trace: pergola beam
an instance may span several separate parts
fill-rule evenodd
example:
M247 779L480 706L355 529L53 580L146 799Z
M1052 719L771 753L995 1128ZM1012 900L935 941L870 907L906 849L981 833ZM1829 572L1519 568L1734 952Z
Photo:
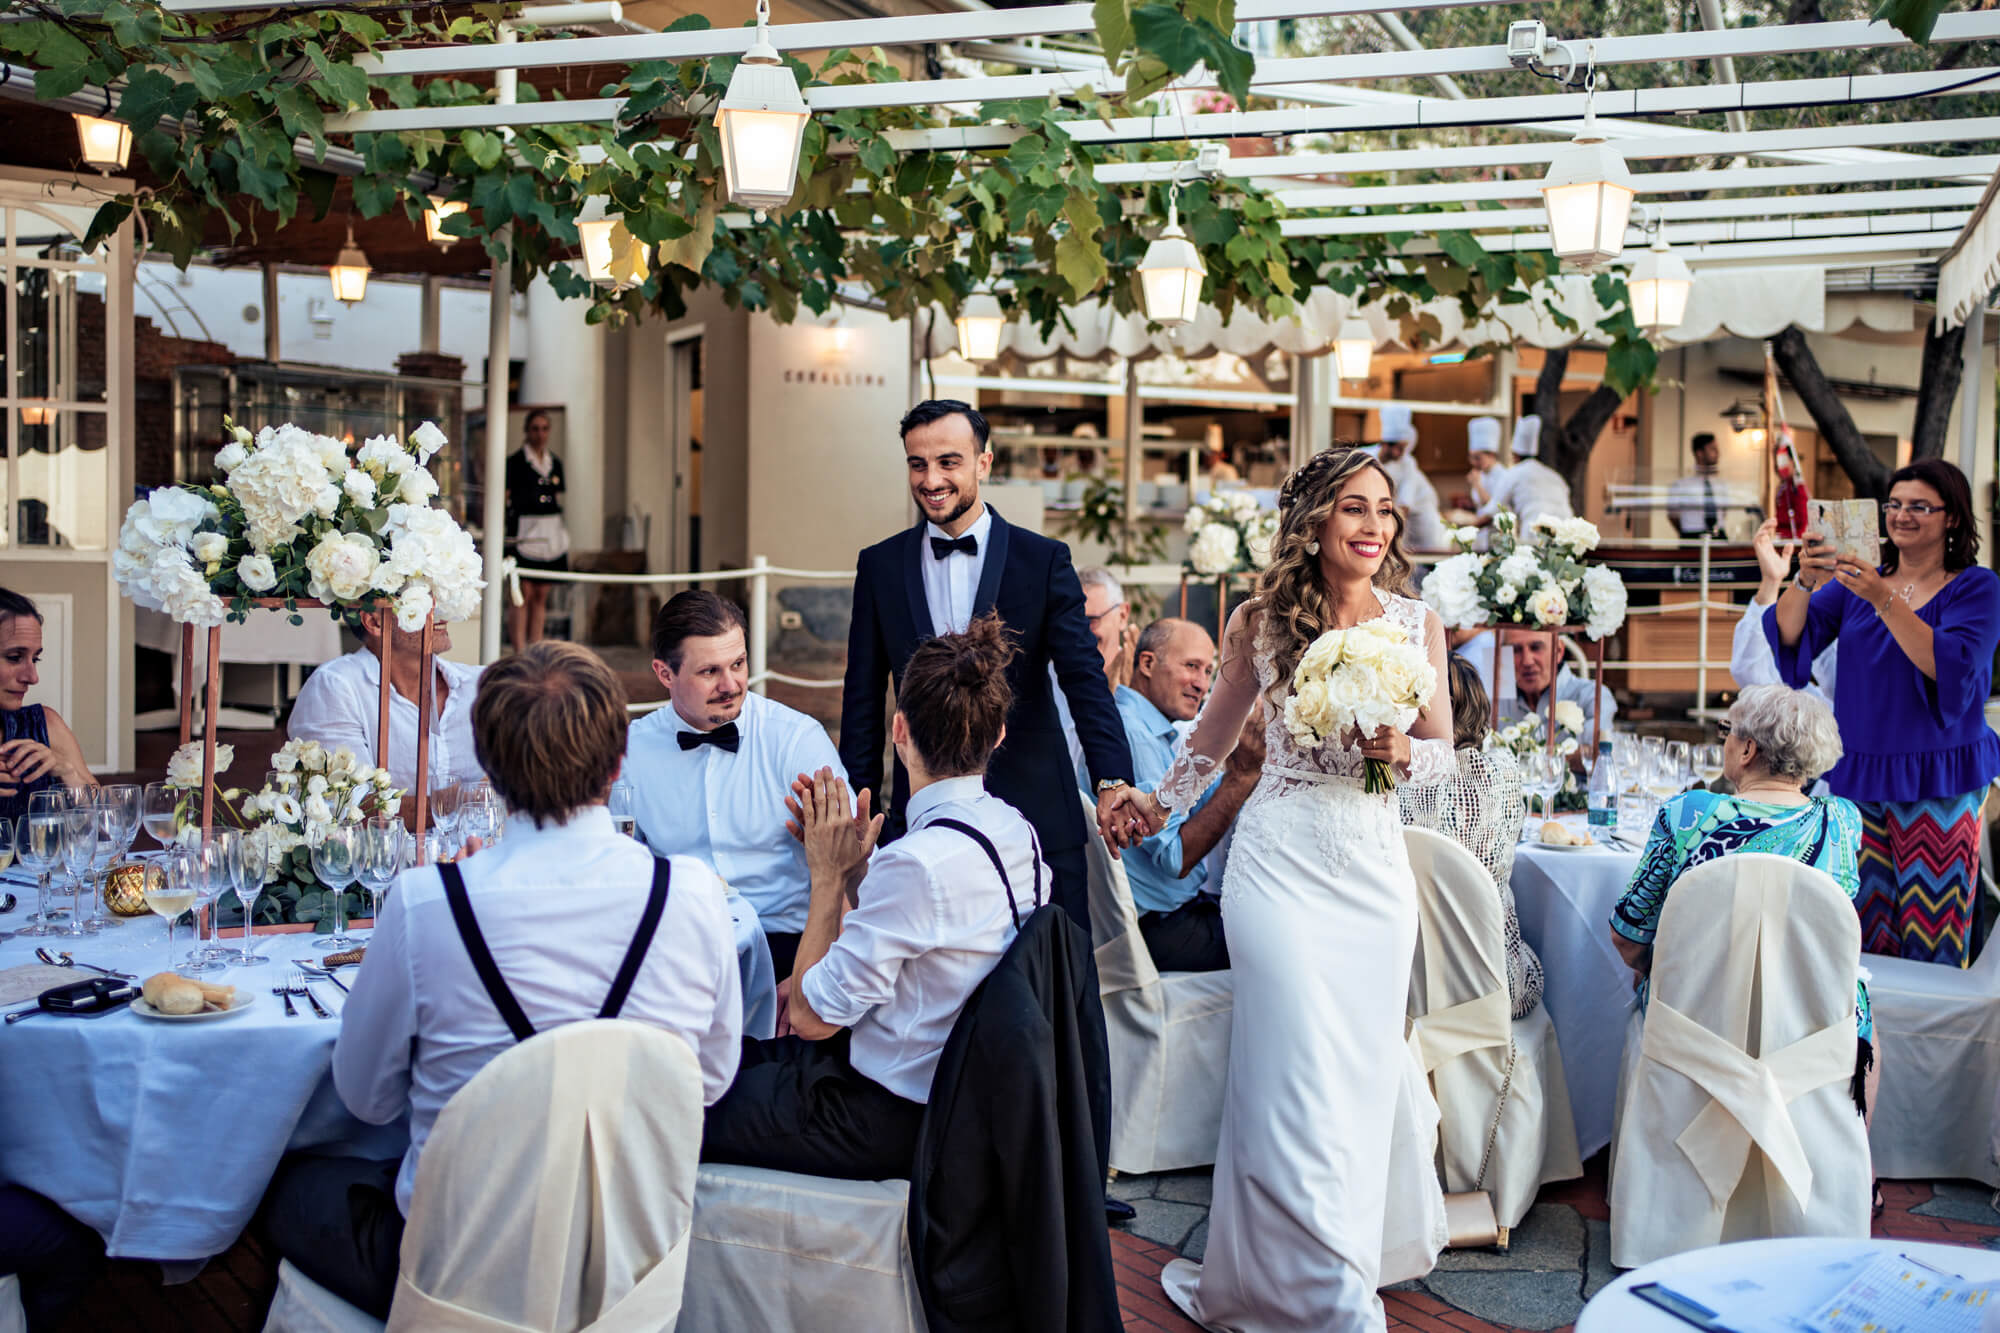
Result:
M1846 215L1905 216L1912 210L1949 210L1950 217L1976 205L1983 192L1975 187L1902 191L1871 191L1837 195L1765 196L1716 200L1668 201L1647 205L1647 211L1671 223L1704 220ZM1447 231L1481 231L1547 227L1545 210L1538 208L1375 214L1348 217L1288 218L1281 223L1286 235L1382 235ZM1671 238L1678 239L1685 231L1676 226Z
M1698 262L1699 246L1730 242L1766 242L1858 237L1904 239L1916 234L1955 234L1972 215L1970 209L1951 212L1926 212L1833 217L1714 221L1675 226L1668 234L1669 242L1685 261ZM1475 237L1489 252L1547 250L1552 242L1546 229ZM1649 240L1643 229L1627 230L1625 260L1631 261Z

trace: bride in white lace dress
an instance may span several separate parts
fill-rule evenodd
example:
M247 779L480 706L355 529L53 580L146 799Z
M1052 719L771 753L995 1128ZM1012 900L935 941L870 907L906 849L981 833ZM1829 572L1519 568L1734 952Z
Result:
M1316 455L1284 484L1274 561L1253 599L1231 615L1214 692L1157 791L1127 798L1143 826L1151 828L1204 791L1254 706L1265 708L1267 758L1259 784L1240 812L1221 891L1235 987L1229 1073L1204 1266L1175 1260L1162 1279L1174 1302L1206 1328L1233 1332L1382 1330L1386 1322L1377 1287L1427 1273L1445 1239L1442 1199L1432 1163L1438 1111L1405 1038L1406 997L1417 931L1416 889L1405 852L1395 793L1364 794L1364 760L1387 759L1403 780L1436 781L1454 772L1444 630L1434 612L1397 592L1408 573L1391 483L1372 458L1358 450ZM1437 674L1437 694L1407 735L1391 731L1302 752L1279 719L1284 693L1302 651L1320 632L1378 618L1400 627L1427 650Z

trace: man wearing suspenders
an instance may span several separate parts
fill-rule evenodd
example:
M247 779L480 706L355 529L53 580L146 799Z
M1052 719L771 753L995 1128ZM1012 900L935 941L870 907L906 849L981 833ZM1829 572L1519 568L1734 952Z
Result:
M703 1159L854 1179L907 1178L933 1074L950 1033L970 995L995 967L1029 914L1048 899L1051 875L1026 818L983 788L986 763L1003 736L1011 694L1005 667L1014 652L997 617L919 645L905 669L890 734L909 777L908 831L890 846L874 850L882 822L865 790L851 816L846 784L829 768L794 786L812 888L788 1003L793 1035L745 1044L741 1072L728 1094L708 1110Z
M682 1035L698 1057L707 1103L721 1096L736 1073L742 1032L742 1002L734 932L720 880L701 862L680 856L656 862L639 842L616 834L604 804L625 750L626 697L614 673L591 652L567 643L542 642L485 670L472 712L479 763L512 811L504 839L458 864L414 868L397 879L345 1004L332 1070L337 1091L352 1114L374 1124L410 1116L411 1146L399 1162L295 1155L283 1162L264 1202L264 1224L278 1251L319 1284L375 1317L387 1317L397 1277L399 1245L424 1143L442 1106L495 1056L539 1031L582 1019L623 1017Z

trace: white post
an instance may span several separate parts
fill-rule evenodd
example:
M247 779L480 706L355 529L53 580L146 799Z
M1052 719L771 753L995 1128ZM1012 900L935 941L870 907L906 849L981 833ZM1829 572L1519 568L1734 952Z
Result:
M482 476L485 483L481 523L485 586L481 626L481 662L489 664L500 658L507 601L502 586L502 563L504 556L504 481L508 444L508 384L511 349L511 259L494 260L489 290L489 342L485 389L486 431ZM511 256L511 228L502 228L498 237Z
M1134 533L1137 519L1136 505L1141 469L1143 465L1143 404L1140 397L1137 362L1128 359L1125 365L1124 388L1124 413L1122 525L1115 560L1121 563L1135 559Z
M1700 540L1700 604L1698 626L1697 698L1696 710L1705 710L1707 706L1707 682L1710 620L1709 601L1711 593L1711 534L1704 532Z
M753 688L760 693L768 693L767 686L761 678L767 669L768 661L767 637L769 616L768 611L769 577L765 570L769 563L764 555L753 555L751 559L752 572L749 579L749 630L748 661Z
M1970 483L1977 475L1980 414L1983 403L1982 365L1983 331L1988 296L1982 295L1966 319L1962 358L1959 446L1959 466Z

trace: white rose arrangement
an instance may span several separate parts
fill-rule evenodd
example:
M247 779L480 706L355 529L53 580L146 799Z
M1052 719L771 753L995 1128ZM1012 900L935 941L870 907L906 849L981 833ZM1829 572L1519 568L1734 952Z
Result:
M1370 737L1382 726L1406 730L1432 698L1437 676L1426 654L1402 630L1380 621L1370 621L1346 630L1333 630L1319 636L1302 655L1284 704L1283 720L1296 745L1316 749L1336 737L1354 733ZM1394 790L1395 776L1387 763L1369 759L1363 787L1371 794Z
M1618 573L1600 564L1584 564L1584 558L1600 543L1597 526L1582 518L1537 518L1523 539L1511 514L1501 513L1494 524L1490 553L1471 551L1475 530L1459 529L1451 535L1460 552L1435 565L1423 584L1422 595L1448 628L1470 628L1498 623L1548 628L1581 623L1589 639L1600 640L1620 629L1627 615L1626 590Z
M273 904L273 921L332 923L333 903L312 869L311 851L333 826L357 824L372 814L393 812L403 794L386 770L375 767L343 746L330 749L315 741L291 741L272 758L277 780L242 800L239 810L244 827L264 837L266 899ZM360 910L360 897L356 894L349 913Z
M448 442L435 423L425 422L405 442L391 436L372 437L351 454L343 441L287 424L252 433L229 422L230 440L215 456L218 480L209 485L163 487L134 503L127 512L114 558L114 573L121 587L137 604L164 611L180 622L209 627L246 618L251 598L316 599L339 611L372 606L378 598L392 599L400 626L414 632L432 612L444 620L464 620L477 612L483 584L481 557L469 534L443 509L432 507L439 487L427 465Z
M1261 509L1254 494L1244 489L1214 493L1188 510L1183 527L1191 540L1185 566L1190 573L1207 579L1235 573L1254 572L1268 568L1273 558L1279 526L1276 511Z
M1526 756L1544 751L1543 731L1546 718L1538 712L1493 731L1493 742L1517 756ZM1581 706L1571 700L1560 700L1553 705L1556 736L1554 752L1566 760L1581 748L1587 720ZM1580 808L1581 795L1574 772L1565 767L1563 787L1559 793L1558 809Z

